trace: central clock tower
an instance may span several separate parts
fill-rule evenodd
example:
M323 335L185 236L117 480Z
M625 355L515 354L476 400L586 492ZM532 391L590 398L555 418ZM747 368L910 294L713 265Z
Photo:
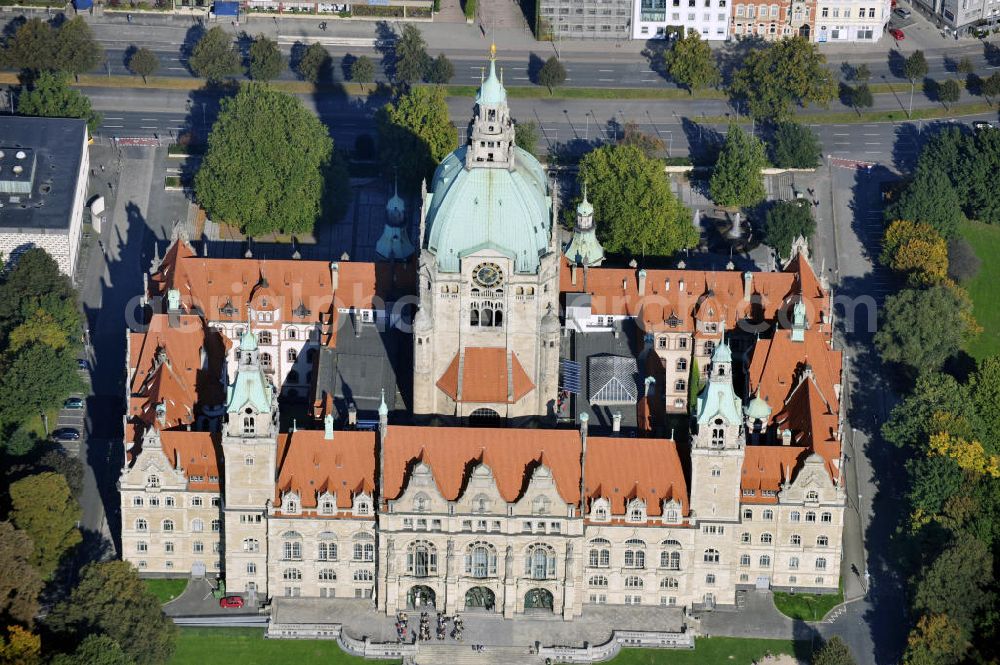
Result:
M478 93L468 142L446 157L436 171L430 192L424 191L420 222L419 309L413 322L414 364L413 413L469 421L520 420L553 414L557 396L559 351L558 276L560 254L553 229L557 211L545 172L532 155L516 147L506 96L492 54L488 72Z

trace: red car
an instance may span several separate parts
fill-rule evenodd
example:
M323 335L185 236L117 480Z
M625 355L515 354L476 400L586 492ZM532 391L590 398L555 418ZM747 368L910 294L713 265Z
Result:
M900 41L905 39L905 33L900 29L894 28L889 29L889 33L896 41Z
M227 596L220 599L219 604L221 608L228 609L236 609L244 607L244 599L239 596Z

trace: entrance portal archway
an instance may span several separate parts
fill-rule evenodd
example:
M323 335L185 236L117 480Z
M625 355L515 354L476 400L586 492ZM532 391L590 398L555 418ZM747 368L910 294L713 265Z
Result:
M552 610L554 606L554 601L552 593L545 589L540 589L536 588L530 590L525 594L524 605L525 610L535 609Z
M436 595L434 590L427 586L421 585L417 585L410 588L407 595L407 608L412 610L431 609L435 609Z
M487 587L477 586L469 589L465 595L465 606L467 610L472 609L482 609L488 611L495 611L495 595L493 591Z

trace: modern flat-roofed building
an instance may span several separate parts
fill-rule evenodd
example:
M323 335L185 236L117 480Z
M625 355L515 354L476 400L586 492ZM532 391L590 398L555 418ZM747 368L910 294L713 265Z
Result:
M611 0L607 2L600 2L596 0L539 0L536 34L549 35L554 39L629 39L631 35L630 27L633 4L633 0Z
M6 260L16 259L19 254L33 247L42 248L54 258L63 272L72 277L76 266L87 186L86 175L89 165L87 121L79 119L3 116L0 120L0 252Z

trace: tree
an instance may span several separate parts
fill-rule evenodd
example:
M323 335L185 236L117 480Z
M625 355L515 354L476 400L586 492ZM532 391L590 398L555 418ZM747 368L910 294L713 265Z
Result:
M72 74L77 77L81 74L92 70L97 67L103 57L103 49L96 40L89 25L82 16L77 16L62 24L55 34L55 68Z
M141 76L145 85L147 77L158 71L160 65L159 60L155 53L148 48L142 47L134 50L131 54L128 61L128 68L131 73Z
M4 665L38 665L42 662L41 655L41 644L40 637L17 625L7 627L7 638L0 637L0 662Z
M43 578L50 578L63 555L83 539L76 525L82 514L79 504L71 494L64 478L56 473L44 472L23 479L11 484L10 491L12 508L10 513L13 523L30 537L34 544L31 560Z
M718 204L726 207L751 206L763 200L766 196L761 169L767 164L763 145L759 139L746 133L737 124L731 124L726 139L710 178L709 185L712 198Z
M867 83L871 77L871 73L868 65L863 63L854 68L853 75L854 80L863 83Z
M55 317L73 347L79 343L80 313L77 304L77 295L68 277L60 271L58 264L44 249L32 248L21 254L16 263L8 264L8 271L0 280L0 338L4 338L15 328L24 322L40 308Z
M518 147L534 155L537 147L539 136L538 126L535 122L531 121L525 122L516 122L515 131L515 142Z
M872 107L874 103L873 95L867 83L861 83L851 90L850 98L851 104L856 110L860 118L862 109L867 109Z
M47 619L47 625L57 634L69 639L82 639L86 634L103 633L115 641L136 665L160 665L169 662L174 652L177 630L172 621L163 614L159 600L139 577L135 568L125 560L91 563L83 569L81 580L67 599L56 605Z
M983 222L1000 225L1000 189L997 185L996 175L1000 170L1000 131L994 129L989 131L976 131L974 138L966 142L966 152L962 168L954 177L961 180L965 186L964 191L957 190L961 199L963 194L970 216Z
M379 136L380 156L386 172L398 171L401 182L411 189L416 188L422 179L431 177L438 163L458 146L456 129L450 122L444 89L439 87L417 87L402 96L394 103L387 104L376 114L376 124Z
M367 83L371 83L374 79L375 73L375 66L371 59L366 56L359 56L351 65L350 72L352 81L363 85Z
M305 80L315 84L326 78L332 70L332 59L329 53L323 45L318 43L312 43L305 51L297 64L297 73ZM352 66L352 80L358 80L354 75ZM366 58L363 56L354 63Z
M396 43L394 64L394 79L397 84L408 86L415 82L423 80L430 65L430 58L426 51L426 44L419 29L414 24L404 24L401 37Z
M37 342L56 350L64 349L70 344L65 331L54 317L43 309L37 309L26 318L23 322L10 332L8 340L8 350L12 352L18 351L31 343Z
M134 661L127 655L116 641L107 635L88 635L72 654L59 654L53 658L50 665L133 665Z
M971 535L962 533L958 535L954 543L940 554L922 573L916 584L913 603L915 608L930 614L945 614L967 634L971 634L979 614L991 606L994 595L988 590L993 577L993 558L986 544Z
M884 361L902 364L916 373L935 371L960 348L966 326L962 315L963 303L954 290L943 286L934 286L926 289L905 289L887 298L884 305L881 326L875 335L875 346Z
M961 74L969 74L974 72L974 66L972 62L970 57L964 55L959 61L956 66L956 71Z
M692 357L689 373L688 386L688 408L690 413L695 414L697 407L697 398L700 393L702 388L701 377L697 359L696 357Z
M791 121L784 121L777 124L774 130L771 148L771 160L774 165L780 168L815 168L819 162L822 151L819 141L815 133L807 126Z
M43 582L37 570L31 563L34 552L34 543L27 533L14 527L10 522L2 521L0 525L0 615L5 625L14 622L29 626L32 624L39 608L38 597L43 587Z
M249 74L253 80L265 82L278 78L285 67L284 58L276 42L261 34L256 37L250 47L249 52L250 59Z
M34 432L22 426L17 428L9 434L4 442L3 450L8 456L16 458L28 456L39 444L39 438Z
M981 86L982 94L989 100L1000 96L1000 72L995 72L983 80Z
M438 57L431 62L428 68L426 77L428 82L436 84L446 84L454 77L454 67L449 59L442 52Z
M947 250L948 278L958 283L962 283L974 278L980 270L981 262L973 247L963 238L956 236L948 241Z
M880 262L898 272L907 273L912 285L928 285L942 282L948 275L948 253L946 241L934 228L925 223L897 220L890 225L884 235Z
M228 78L238 75L241 69L241 58L233 43L230 35L220 26L214 26L207 31L194 46L188 61L190 67L195 74L206 79L211 84L217 84Z
M856 662L853 657L847 644L838 636L832 636L816 653L812 661L812 665L855 665Z
M937 97L947 109L949 104L953 104L959 100L962 88L955 79L947 79L943 82L938 84L937 89Z
M929 70L928 64L922 50L915 50L910 56L905 59L903 69L904 76L913 84L918 80L926 76Z
M565 81L567 77L567 73L564 67L557 57L552 56L542 65L537 74L538 84L546 87L551 94L553 89L562 85Z
M623 125L618 143L624 145L631 145L640 148L647 156L652 157L661 153L665 150L665 145L659 137L642 132L640 127L637 123L631 122L627 122Z
M79 457L68 454L60 447L52 447L44 452L34 465L33 473L40 471L51 471L63 475L72 494L77 497L82 493L84 471L83 464Z
M664 53L664 63L666 71L675 82L688 89L689 93L693 94L694 89L717 85L720 80L720 74L710 47L706 41L702 41L699 32L690 28L685 36L675 41L673 47Z
M765 216L764 230L766 243L777 251L780 257L790 257L792 242L799 236L809 239L814 234L816 225L807 202L803 201L779 201L770 207Z
M967 387L949 374L931 372L917 377L912 393L904 398L892 411L888 420L882 427L882 435L886 440L900 448L909 447L926 451L929 437L940 431L940 421L937 414L946 413L957 419L967 419L975 417Z
M945 614L922 615L909 635L903 661L905 665L949 665L960 662L968 650L970 645L961 628Z
M649 157L639 147L626 145L605 145L585 155L579 165L579 181L588 185L589 197L594 206L600 239L607 251L632 255L668 256L682 249L694 246L698 241L698 234L691 222L691 214L674 195L660 161Z
M35 341L13 352L5 352L0 359L0 421L5 425L18 425L28 416L38 414L60 405L67 397L83 388L77 369L75 349L55 350L41 342Z
M947 240L955 235L963 218L959 197L949 181L943 174L919 165L914 178L903 191L897 201L886 208L886 220L900 219L927 223L936 230Z
M93 111L89 98L78 91L70 88L67 76L61 73L44 71L36 78L32 87L26 91L22 91L19 97L17 110L20 115L46 117L80 118L87 120L89 131L94 132L100 124L100 115Z
M759 120L779 120L788 116L792 103L804 107L810 104L826 105L835 95L836 85L825 66L826 60L815 45L799 35L781 39L751 50L734 74L728 91L735 101L744 103L748 114Z
M7 40L3 53L3 60L5 65L14 69L36 72L46 70L56 69L57 65L55 59L56 35L50 24L38 18L31 18L21 25Z
M252 82L243 86L235 96L223 99L218 119L211 132L202 165L195 177L195 189L199 202L215 220L238 226L245 235L256 236L274 232L295 233L310 233L319 216L324 188L323 173L330 163L333 142L322 122L294 96L268 88L265 84Z

